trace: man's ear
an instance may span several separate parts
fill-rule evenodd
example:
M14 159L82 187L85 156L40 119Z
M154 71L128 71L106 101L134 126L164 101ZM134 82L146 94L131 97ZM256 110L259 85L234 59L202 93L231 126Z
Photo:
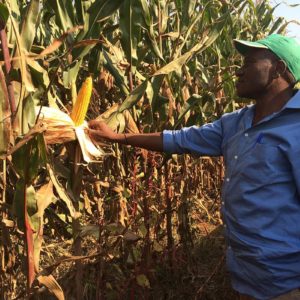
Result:
M285 62L281 60L278 60L276 66L276 72L278 76L276 77L279 77L285 74L287 70L287 66Z

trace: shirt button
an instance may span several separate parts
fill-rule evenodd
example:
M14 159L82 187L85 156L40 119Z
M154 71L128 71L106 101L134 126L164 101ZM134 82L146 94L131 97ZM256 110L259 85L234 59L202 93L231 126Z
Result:
M225 204L223 200L221 204L224 205Z
M245 137L249 137L247 136L250 134L246 133L244 135Z
M226 226L228 225L224 224L224 228L228 227Z
M236 155L235 154L234 159L238 159L238 156Z
M229 182L230 180L230 178L226 178L226 181Z
M231 246L228 246L228 249L231 249Z

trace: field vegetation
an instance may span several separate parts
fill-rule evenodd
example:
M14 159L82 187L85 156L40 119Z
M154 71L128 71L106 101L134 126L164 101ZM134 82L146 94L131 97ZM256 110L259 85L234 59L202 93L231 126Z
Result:
M170 156L119 145L102 145L106 154L98 161L87 164L82 158L77 141L49 143L45 138L47 124L38 112L41 106L48 106L69 113L76 100L79 88L88 76L92 76L93 84L92 97L86 119L102 118L114 129L120 132L151 132L203 124L217 119L224 113L232 111L245 104L237 101L234 90L235 70L241 63L241 58L233 48L232 38L254 40L271 33L284 33L288 23L282 18L275 19L269 1L236 0L52 0L1 0L0 5L0 36L1 40L0 99L0 299L235 299L235 293L231 290L224 266L224 247L219 209L221 184L223 177L223 163L221 158L182 156ZM62 127L57 130L58 137L63 136L66 128Z

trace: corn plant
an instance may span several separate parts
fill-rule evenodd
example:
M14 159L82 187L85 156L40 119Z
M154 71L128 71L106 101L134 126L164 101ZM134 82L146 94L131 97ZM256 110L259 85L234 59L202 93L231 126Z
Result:
M72 130L70 141L59 139L66 135L67 127L58 128L56 145L50 145L47 135L50 126L42 117L41 111L45 106L64 112L82 123L83 119L102 118L114 129L123 132L144 132L174 129L215 120L223 113L232 111L240 106L234 94L234 72L241 62L231 43L233 38L253 40L272 33L283 33L288 23L282 18L274 19L269 1L233 0L170 0L166 1L130 0L41 0L1 0L0 5L1 67L0 72L1 106L0 113L1 197L0 288L1 298L31 297L51 293L59 299L74 297L78 299L126 298L177 297L179 292L165 281L160 282L169 288L167 297L160 289L149 289L159 284L160 265L165 265L175 274L185 265L192 273L193 258L190 254L195 247L195 237L199 236L200 224L218 225L220 221L217 210L223 173L222 160L212 158L168 157L142 150L113 145L108 149L111 154L100 162L87 164L83 162L82 154ZM76 106L77 90L89 75L88 83L92 98L87 115L82 107ZM68 276L74 268L76 288L70 290ZM199 295L204 291L195 284L190 292ZM89 97L78 92L78 98ZM55 241L57 253L51 248Z

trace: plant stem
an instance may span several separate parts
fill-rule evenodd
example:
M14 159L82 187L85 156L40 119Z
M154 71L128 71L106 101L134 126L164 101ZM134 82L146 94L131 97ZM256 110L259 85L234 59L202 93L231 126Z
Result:
M25 231L25 240L27 259L27 295L29 295L32 284L35 278L34 254L33 233L33 232L29 219L27 211L27 191L29 175L29 165L27 160L24 166L24 187L23 194L24 208L23 215L24 213ZM30 157L31 151L30 152L31 148L32 147L28 146L26 151L29 158Z
M172 226L172 206L171 201L172 197L171 192L171 187L169 179L169 168L170 168L168 164L166 164L164 168L165 168L165 185L166 191L165 196L166 204L166 208L167 236L167 246L170 266L172 266L172 253L173 245Z
M10 106L11 111L12 115L12 122L13 122L17 110L16 105L14 94L14 91L13 84L10 80L9 75L11 68L11 63L9 51L7 41L7 37L5 29L5 25L2 19L0 17L0 37L3 55L6 74L6 79L8 91Z

